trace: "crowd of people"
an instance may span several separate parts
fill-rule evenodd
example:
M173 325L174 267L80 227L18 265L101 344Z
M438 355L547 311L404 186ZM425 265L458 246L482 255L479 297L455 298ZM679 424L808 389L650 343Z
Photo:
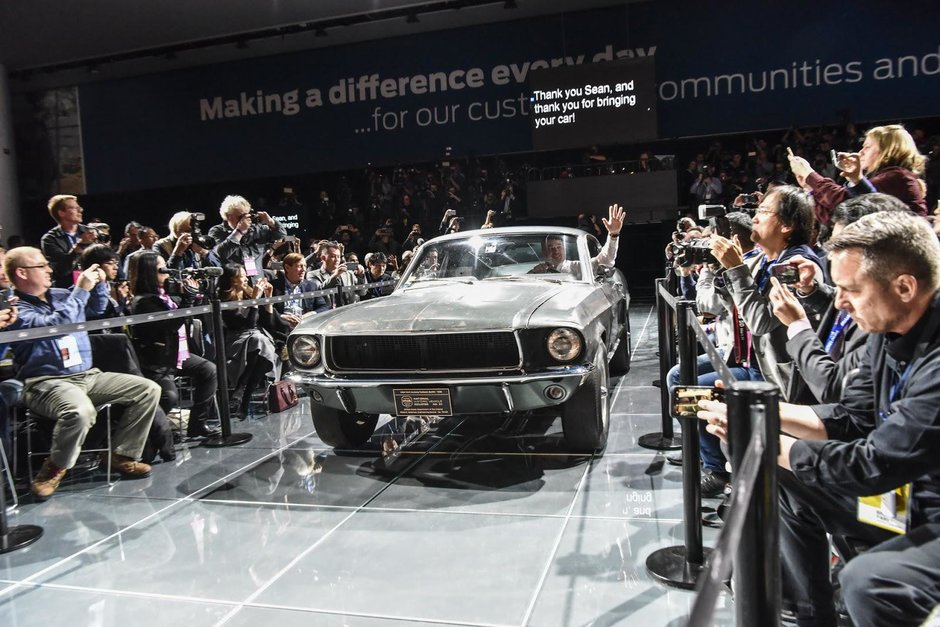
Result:
M728 204L728 213L707 206L708 226L688 217L680 220L668 249L682 298L692 300L736 380L768 381L779 390L781 425L779 465L783 599L786 613L800 625L838 625L838 614L846 611L855 625L919 625L940 602L940 431L937 390L940 379L940 230L928 219L923 157L914 138L900 124L869 128L860 151L832 148L831 159L806 159L792 149L785 157L789 172L760 191L741 190ZM703 399L699 413L702 497L727 497L731 489L727 451L728 417L723 402ZM858 556L844 555L833 569L830 537L847 538L865 550ZM720 377L707 352L697 358L697 384L712 387ZM675 390L679 383L679 366L674 367L665 383ZM722 196L700 198L706 206ZM833 138L821 137L828 149Z
M398 252L387 254L390 238L377 237L359 265L358 251L332 239L316 242L306 256L277 220L264 211L253 211L249 201L239 196L226 196L219 208L220 223L205 229L205 215L181 211L171 218L165 238L152 227L129 221L119 241L112 242L109 224L84 222L84 210L74 195L56 195L48 201L49 215L57 224L42 237L38 247L22 245L1 253L0 287L5 297L0 310L0 327L4 330L32 329L128 315L168 312L206 301L209 276L217 276L217 293L220 301L244 301L264 297L297 295L275 303L223 309L224 337L215 338L199 316L167 319L124 327L122 333L77 331L64 335L15 342L0 348L10 360L0 383L0 431L7 456L11 456L11 414L20 405L53 423L50 453L29 486L37 499L50 498L69 469L73 468L101 406L115 405L110 466L127 478L147 477L157 456L166 462L175 459L174 438L167 416L180 408L180 381L187 379L192 399L185 431L187 439L218 436L216 353L225 355L230 416L247 418L266 383L279 381L288 367L285 338L305 318L352 302L388 295L399 271ZM445 212L443 230L460 229L453 212ZM400 253L404 260L423 239L412 237L412 247ZM317 294L332 287L349 287L336 293ZM414 224L411 233L421 235L420 225Z

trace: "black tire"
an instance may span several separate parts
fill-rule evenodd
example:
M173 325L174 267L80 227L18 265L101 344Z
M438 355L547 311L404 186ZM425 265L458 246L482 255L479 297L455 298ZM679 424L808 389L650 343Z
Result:
M600 452L605 448L608 439L610 416L608 398L609 377L606 350L601 346L595 359L595 371L570 399L562 405L562 424L564 436L567 443L574 451L587 453Z
M627 313L625 323L621 331L620 341L616 350L610 361L610 373L616 376L620 376L629 372L631 366L632 348L632 338L630 328L629 316Z
M327 407L315 406L312 409L312 419L317 436L326 444L335 448L351 448L360 447L368 441L374 432L378 421L378 414L357 413L353 414Z

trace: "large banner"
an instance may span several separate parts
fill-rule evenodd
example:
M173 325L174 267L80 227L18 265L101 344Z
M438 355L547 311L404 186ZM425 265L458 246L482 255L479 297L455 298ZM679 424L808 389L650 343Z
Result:
M862 0L848 4L805 1L727 0L723 2L637 2L613 8L481 26L249 60L81 86L80 105L88 193L97 193L432 160L444 157L508 153L532 150L528 74L534 70L652 56L655 60L660 138L668 138L837 122L847 115L858 121L938 115L940 39L936 32L940 3Z

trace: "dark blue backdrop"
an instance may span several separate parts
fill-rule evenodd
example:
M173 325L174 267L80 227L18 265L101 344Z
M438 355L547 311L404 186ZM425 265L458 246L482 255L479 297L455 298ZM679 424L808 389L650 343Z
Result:
M841 109L860 121L937 115L937 79L940 74L940 38L936 33L940 4L932 2L859 0L850 4L805 1L731 0L720 3L686 2L631 3L621 7L503 23L264 58L82 86L80 90L84 156L88 194L260 177L435 159L451 155L511 153L532 149L528 117L519 111L527 93L523 76L529 62L582 55L584 64L613 57L624 50L654 53L659 93L659 136L665 138L837 122ZM480 68L481 87L340 104L331 104L328 90L343 79L375 74L388 78ZM200 102L239 100L241 93L284 94L298 89L299 111L292 116L277 112L202 120ZM305 107L306 91L319 88L323 106ZM507 84L494 84L493 68L506 65Z

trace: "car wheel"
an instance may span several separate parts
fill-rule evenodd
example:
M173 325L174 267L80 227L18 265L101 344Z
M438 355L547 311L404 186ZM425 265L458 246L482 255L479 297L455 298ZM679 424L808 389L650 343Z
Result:
M619 344L610 362L610 369L611 373L618 376L626 374L630 370L631 362L632 346L629 317L627 315L627 319L622 329Z
M327 407L320 406L312 408L312 417L317 436L326 444L335 448L352 448L360 446L367 442L374 432L378 421L378 414L357 413L353 414Z
M609 431L609 415L608 394L609 380L606 350L601 346L595 359L595 371L568 401L562 405L562 426L565 439L569 446L579 452L591 452L603 450L606 445Z

